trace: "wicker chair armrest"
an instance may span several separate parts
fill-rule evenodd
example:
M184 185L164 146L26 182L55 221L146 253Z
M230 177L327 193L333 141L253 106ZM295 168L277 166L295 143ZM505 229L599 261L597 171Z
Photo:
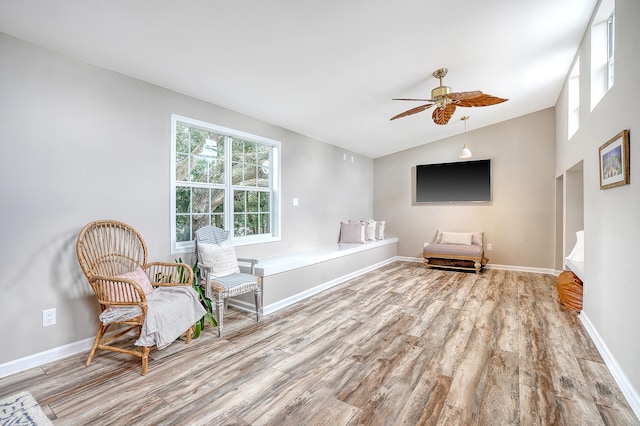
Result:
M240 262L243 262L250 263L250 268L251 272L249 272L253 275L255 275L255 264L259 263L258 259L248 258L238 258L236 259Z
M151 282L154 287L159 286L192 286L194 276L192 268L188 264L182 263L160 262L153 262L142 266L149 277Z
M94 275L89 282L93 288L99 303L103 305L116 306L141 306L146 305L146 295L140 285L130 278L109 276ZM117 292L112 289L116 286L120 287ZM112 297L117 294L118 301Z

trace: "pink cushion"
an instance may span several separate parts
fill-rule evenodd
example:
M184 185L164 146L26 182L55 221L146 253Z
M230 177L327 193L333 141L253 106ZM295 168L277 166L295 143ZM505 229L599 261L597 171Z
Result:
M118 276L116 278L126 278L132 280L138 284L139 284L143 291L146 295L150 294L154 289L147 275L142 268L138 267L134 270ZM109 293L109 299L113 301L127 301L127 299L124 295L124 287L127 284L117 283L110 283L108 291Z

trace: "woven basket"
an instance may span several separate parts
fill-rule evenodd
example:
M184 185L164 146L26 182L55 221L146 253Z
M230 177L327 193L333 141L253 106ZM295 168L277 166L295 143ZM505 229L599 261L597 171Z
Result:
M575 311L579 312L582 310L583 300L583 283L572 271L563 271L558 277L557 284L557 288L560 300L567 307Z

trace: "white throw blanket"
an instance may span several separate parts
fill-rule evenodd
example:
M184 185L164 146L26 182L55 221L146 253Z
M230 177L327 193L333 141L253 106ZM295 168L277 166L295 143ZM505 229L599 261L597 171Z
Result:
M159 287L147 296L147 316L143 325L139 339L134 344L138 346L155 346L159 349L165 348L178 338L191 326L203 317L206 311L202 306L196 292L190 286L178 286L174 287ZM140 314L140 307L122 307L104 311L100 316L100 320L105 324L115 321L120 321L133 318Z

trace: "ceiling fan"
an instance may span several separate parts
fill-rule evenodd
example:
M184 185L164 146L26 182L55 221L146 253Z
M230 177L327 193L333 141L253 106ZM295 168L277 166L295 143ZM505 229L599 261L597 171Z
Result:
M481 91L452 92L452 88L448 86L443 86L442 79L448 73L448 68L441 68L433 72L434 77L439 79L440 83L438 87L434 88L431 92L431 99L394 98L393 100L416 101L429 102L429 103L410 109L391 118L393 120L427 110L435 105L436 107L432 115L433 120L436 124L443 125L447 124L455 111L457 106L464 107L477 107L495 105L509 100L482 93Z

